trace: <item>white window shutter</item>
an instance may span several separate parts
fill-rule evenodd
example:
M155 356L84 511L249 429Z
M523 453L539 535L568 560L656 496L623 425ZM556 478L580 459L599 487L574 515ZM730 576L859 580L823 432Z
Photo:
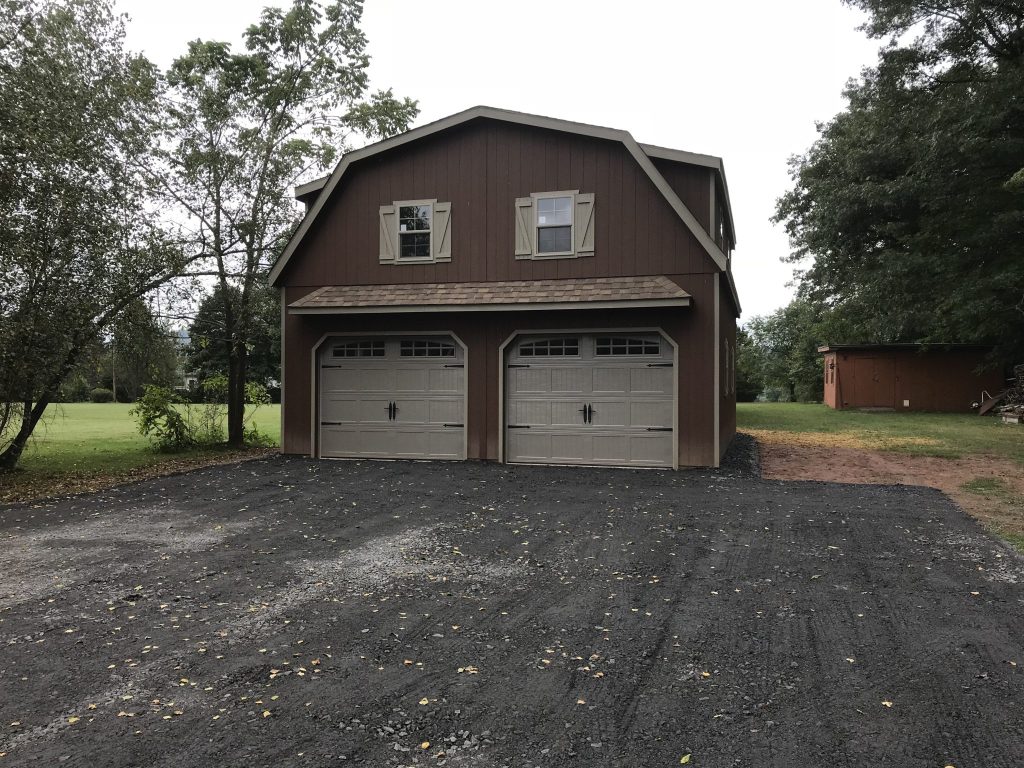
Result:
M432 254L434 262L451 262L451 202L440 203L436 202L433 204L432 231Z
M533 201L529 196L525 198L517 198L515 202L515 225L516 229L515 240L515 257L520 258L531 258L533 254L534 230Z
M379 254L380 263L394 263L397 249L397 217L394 205L379 206L379 235L380 239Z
M594 193L589 193L575 194L575 217L574 221L575 237L575 249L577 257L594 256Z

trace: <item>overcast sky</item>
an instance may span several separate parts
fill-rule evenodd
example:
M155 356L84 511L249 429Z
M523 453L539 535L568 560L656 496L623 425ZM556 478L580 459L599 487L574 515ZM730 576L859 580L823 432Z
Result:
M792 267L779 261L789 250L784 231L770 222L775 199L789 187L787 158L806 149L816 136L815 122L828 119L843 107L842 90L846 81L874 62L878 45L856 29L862 17L836 0L718 0L710 3L685 0L520 0L514 3L483 0L438 0L418 4L405 0L366 0L363 27L369 38L371 85L420 100L418 125L481 104L628 130L640 142L720 156L725 160L738 239L733 266L746 320L787 303ZM241 43L241 34L265 5L284 5L286 0L117 0L129 17L128 44L166 68L190 41L199 38Z

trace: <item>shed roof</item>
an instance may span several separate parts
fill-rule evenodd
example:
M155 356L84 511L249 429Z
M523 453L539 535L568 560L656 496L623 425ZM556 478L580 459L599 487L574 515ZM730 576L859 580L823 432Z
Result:
M512 311L563 309L603 309L649 307L689 306L691 296L666 276L635 276L631 277L508 281L325 286L290 304L289 311L293 314L353 314L434 311Z
M975 344L951 343L888 343L886 344L845 344L823 345L816 348L819 353L862 351L867 352L889 352L893 351L916 352L969 351L989 351L991 346Z

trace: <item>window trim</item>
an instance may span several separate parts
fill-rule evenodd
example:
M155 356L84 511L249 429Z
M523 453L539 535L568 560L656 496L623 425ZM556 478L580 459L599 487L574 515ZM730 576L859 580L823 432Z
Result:
M415 264L436 263L434 253L435 207L437 203L437 198L431 199L409 200L395 201L391 204L395 207L395 222L394 226L395 240L394 264ZM401 210L402 206L427 206L430 210L430 223L428 257L405 258L401 256Z
M531 193L533 225L532 229L533 253L532 258L537 259L577 257L575 237L576 239L576 197L579 193L579 189L569 190L535 193ZM540 225L538 221L539 211L538 201L541 199L558 198L567 196L570 200L570 243L571 249L567 251L549 252L541 253L539 249L539 233Z

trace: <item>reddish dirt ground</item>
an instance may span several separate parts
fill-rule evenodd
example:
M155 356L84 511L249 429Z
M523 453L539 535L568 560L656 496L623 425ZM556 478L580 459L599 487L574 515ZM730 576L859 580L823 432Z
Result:
M843 483L892 484L927 486L941 490L948 495L967 512L998 532L1019 536L1024 534L1024 509L1019 502L1024 496L1024 477L1016 464L1008 459L990 456L974 456L955 459L901 454L895 452L826 445L798 440L800 435L794 435L792 440L776 432L756 435L760 449L763 477L770 479L827 481ZM981 478L996 478L1014 490L1013 494L981 494L964 490L963 484Z

